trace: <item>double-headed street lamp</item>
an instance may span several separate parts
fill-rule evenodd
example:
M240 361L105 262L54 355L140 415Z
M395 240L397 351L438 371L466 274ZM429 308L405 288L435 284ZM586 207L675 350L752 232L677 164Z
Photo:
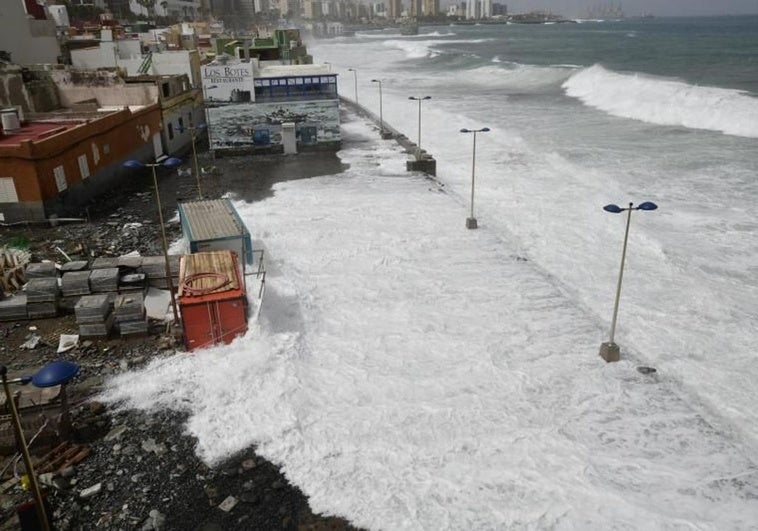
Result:
M466 128L460 130L461 133L473 133L473 147L472 162L471 185L470 215L466 220L466 229L476 229L478 226L477 220L474 216L474 201L475 179L476 146L476 133L487 132L491 130L487 127L475 130L466 129Z
M165 263L165 271L168 287L170 294L175 325L179 323L179 317L173 285L168 255L168 245L165 230L156 171L156 167L163 167L169 169L174 169L181 165L182 161L176 158L168 158L159 163L143 163L137 160L127 160L122 166L132 169L141 169L147 167L152 169L153 182L161 230L162 238L163 251Z
M10 384L16 384L25 385L31 382L34 386L43 388L61 385L61 424L59 430L67 435L69 419L65 385L78 375L80 370L79 365L66 361L57 361L48 364L32 376L26 376L8 380L6 366L0 364L0 375L6 399L6 405L10 411L15 438L23 459L30 488L35 500L34 506L37 516L37 525L33 528L48 531L52 528L50 522L28 448L24 434L20 416L16 404L9 387Z
M353 68L348 68L348 71L352 71L354 76L354 87L355 103L358 104L358 91L357 74L357 70Z
M417 145L418 153L421 154L421 136L422 126L421 113L422 101L431 99L431 96L427 96L419 97L410 96L408 100L418 101L418 140Z
M380 127L380 134L383 139L384 135L383 116L382 85L382 81L377 79L372 79L371 82L374 83L378 83L379 91L379 105Z
M652 202L644 202L635 207L630 202L628 207L622 208L615 204L610 204L603 207L606 212L617 214L625 211L628 213L623 244L620 269L619 274L614 305L609 342L602 342L599 354L606 362L612 362L619 361L620 357L620 350L618 346L614 341L618 310L620 298L623 275L631 216L632 210L652 211L658 208L656 204Z
M201 178L197 155L195 142L196 140L196 131L201 131L207 129L207 124L198 124L197 126L179 127L180 132L187 130L191 132L191 138L195 171L198 196L199 199L203 199L201 187L201 183L200 178Z

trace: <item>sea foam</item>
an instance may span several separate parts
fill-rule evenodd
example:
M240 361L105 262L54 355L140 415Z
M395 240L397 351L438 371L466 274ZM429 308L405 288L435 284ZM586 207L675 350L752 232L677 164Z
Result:
M635 119L650 123L716 131L731 135L754 138L758 138L758 99L738 90L692 85L679 81L667 80L636 74L622 74L610 71L597 64L577 72L562 84L567 95L578 99L587 105L616 116Z

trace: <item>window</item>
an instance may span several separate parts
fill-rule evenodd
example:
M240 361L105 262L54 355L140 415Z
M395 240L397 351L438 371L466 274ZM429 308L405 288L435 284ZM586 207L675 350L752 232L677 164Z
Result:
M54 168L54 176L57 188L59 192L61 192L67 189L67 182L65 172L62 165Z
M191 110L187 112L187 114L189 126L192 127L194 127L193 116L193 114Z
M81 177L83 180L89 177L90 173L88 165L88 162L86 154L78 156L78 161L80 172Z
M162 85L162 89L163 97L169 97L170 93L170 86L168 82L164 82Z
M173 129L173 125L174 124L170 123L168 125L168 134L169 140L173 140L174 136Z
M15 203L19 202L16 189L15 184L12 177L2 177L0 180L0 203Z
M179 132L183 133L185 131L183 119L184 118L180 117L178 119L178 124Z

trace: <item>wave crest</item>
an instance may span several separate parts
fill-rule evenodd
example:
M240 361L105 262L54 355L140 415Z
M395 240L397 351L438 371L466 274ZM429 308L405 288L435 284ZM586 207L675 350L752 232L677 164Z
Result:
M657 79L638 74L621 74L610 71L597 64L576 73L561 85L568 96L578 99L587 105L615 116L629 118L660 125L681 126L722 132L731 135L758 138L758 99L738 90L691 85L678 81Z

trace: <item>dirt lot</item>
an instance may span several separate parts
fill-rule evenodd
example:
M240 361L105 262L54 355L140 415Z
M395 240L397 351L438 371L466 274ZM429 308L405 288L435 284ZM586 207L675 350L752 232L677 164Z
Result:
M174 413L161 413L149 416L135 411L116 413L93 400L105 377L144 364L153 357L174 352L173 337L160 322L152 322L148 336L129 340L115 338L83 341L71 351L56 355L59 335L78 331L72 312L54 318L15 322L0 322L0 361L8 367L10 376L33 373L50 361L65 359L81 365L81 376L68 386L74 428L73 441L89 449L90 455L74 466L45 479L55 529L257 529L352 529L346 521L312 514L304 495L289 483L276 467L257 456L253 447L211 470L194 456L195 441L183 433L183 417ZM88 222L19 225L0 228L0 246L10 243L26 245L35 261L79 259L121 255L133 251L152 256L161 254L160 235L150 171L139 173L128 185L95 202L82 215ZM209 171L200 181L204 198L216 198L229 192L246 201L255 201L271 193L271 184L280 181L340 172L343 166L335 154L301 154L293 157L235 158L213 159L201 152L200 165ZM30 497L13 478L13 470L23 475L23 462L11 463L11 456L4 456L2 466L8 465L0 482L6 482L0 500L0 529L18 529L17 505ZM173 219L177 201L197 199L197 184L192 176L163 171L158 175L165 220ZM53 415L49 414L50 426L31 448L38 459L56 443ZM181 236L178 222L167 223L169 241ZM21 345L36 334L40 339L35 349L21 349ZM93 493L82 497L86 488ZM3 423L7 436L8 420Z

